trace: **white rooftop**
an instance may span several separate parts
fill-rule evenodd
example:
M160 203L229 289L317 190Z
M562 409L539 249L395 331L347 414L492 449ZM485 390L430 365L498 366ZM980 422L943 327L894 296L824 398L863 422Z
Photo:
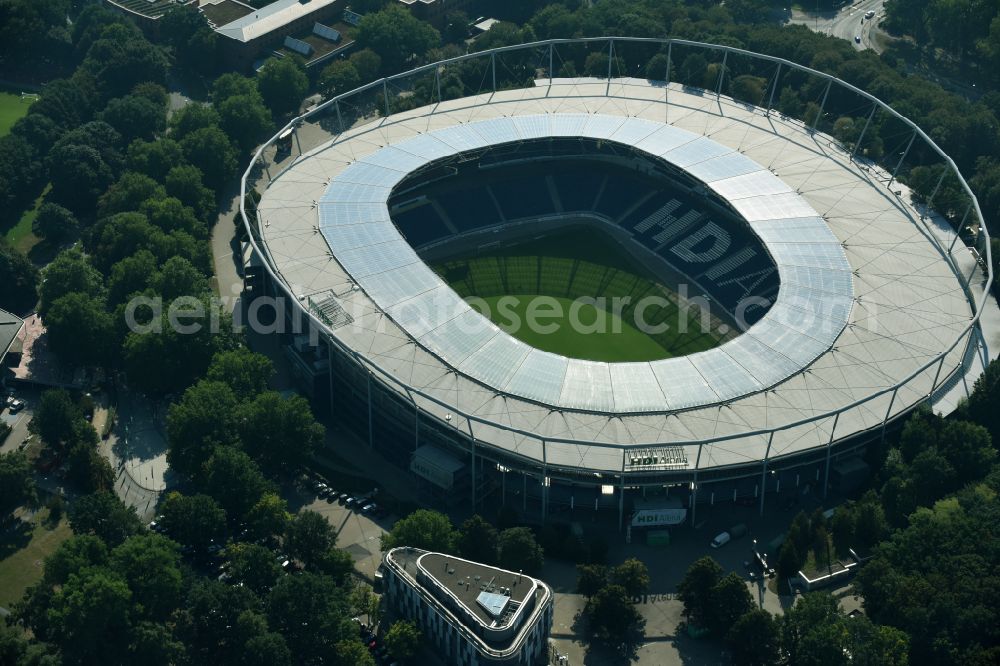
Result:
M243 42L248 42L281 28L302 17L336 3L340 0L277 0L272 3L254 11L216 29L217 32L227 37Z

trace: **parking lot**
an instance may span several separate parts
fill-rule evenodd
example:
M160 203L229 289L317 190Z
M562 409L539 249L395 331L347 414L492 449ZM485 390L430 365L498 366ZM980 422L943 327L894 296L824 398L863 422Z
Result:
M351 554L354 560L357 572L368 581L373 581L375 572L381 563L380 536L390 529L395 517L384 513L378 517L371 512L362 512L359 507L346 505L346 499L339 499L340 492L334 487L322 497L317 494L313 487L297 490L295 498L288 498L291 506L315 511L325 517L335 529L337 536L337 546ZM377 504L378 499L376 495L373 501Z

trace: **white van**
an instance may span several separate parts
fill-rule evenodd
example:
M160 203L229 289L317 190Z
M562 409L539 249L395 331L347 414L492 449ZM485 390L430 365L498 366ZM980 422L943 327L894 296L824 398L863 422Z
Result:
M719 548L727 543L731 540L731 536L729 532L722 532L714 538L710 544L712 548Z

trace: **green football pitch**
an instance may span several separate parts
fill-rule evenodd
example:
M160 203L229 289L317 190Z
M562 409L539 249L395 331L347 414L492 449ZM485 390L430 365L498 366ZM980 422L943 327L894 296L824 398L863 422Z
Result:
M698 309L681 305L677 293L636 270L634 261L607 236L588 227L575 227L561 233L467 257L451 259L431 266L461 297L511 335L536 348L569 357L605 362L631 362L661 359L703 351L719 344L724 336L703 325Z

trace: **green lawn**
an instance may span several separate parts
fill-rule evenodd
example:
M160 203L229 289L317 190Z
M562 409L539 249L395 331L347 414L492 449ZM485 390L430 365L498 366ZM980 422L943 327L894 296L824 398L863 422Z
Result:
M43 573L44 559L56 550L60 544L71 536L72 532L65 517L55 526L47 522L48 510L44 509L34 515L31 524L21 531L7 530L0 538L0 599L0 605L9 609L13 603L21 598L25 590L40 579Z
M582 227L477 256L454 259L432 266L450 286L488 318L513 336L538 349L580 359L613 362L646 361L684 355L715 347L721 337L712 331L703 332L697 310L682 307L675 292L636 270L634 261L603 234Z
M34 248L41 242L40 238L33 233L32 224L45 197L49 190L48 185L42 193L36 200L32 208L24 212L16 225L7 230L5 237L9 244L21 252L29 256Z
M31 102L31 100L22 100L19 94L0 91L0 136L6 135L17 120L26 115Z

